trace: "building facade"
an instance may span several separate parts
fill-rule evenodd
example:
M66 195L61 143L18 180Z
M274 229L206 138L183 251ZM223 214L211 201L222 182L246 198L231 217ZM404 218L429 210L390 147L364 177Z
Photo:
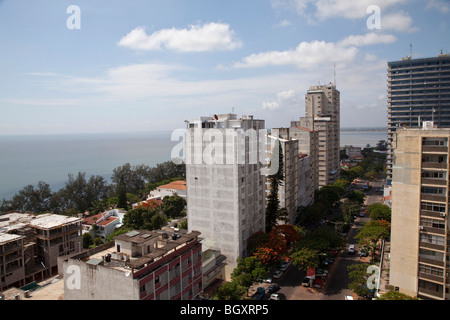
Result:
M264 120L257 120L250 116L243 116L239 118L234 114L225 114L212 117L203 117L187 120L187 128L185 142L188 230L199 230L204 238L212 242L227 258L227 276L236 266L237 257L246 257L247 239L256 232L265 230L265 173L263 169L266 159L264 159L266 134Z
M305 97L305 117L301 117L299 122L294 124L297 127L308 129L318 133L317 168L314 168L318 175L318 188L329 184L333 184L339 177L340 171L340 93L336 88L335 84L327 84L329 85L311 86Z
M134 230L118 236L114 241L88 251L72 256L68 259L60 259L61 268L64 279L64 300L191 300L198 296L203 290L202 271L202 245L198 237L200 233L194 231L187 234L171 233L159 230L153 231L142 230L138 231Z
M393 133L392 208L391 242L390 261L390 284L398 288L400 292L425 299L450 300L449 289L450 285L449 270L449 236L450 232L448 223L450 156L449 149L450 129L438 129L424 124L423 129L398 129Z
M441 54L436 57L417 59L405 58L399 61L388 62L388 145L387 168L387 185L391 185L392 177L393 135L396 130L404 126L411 127L422 127L422 121L432 121L437 128L450 128L450 54Z
M36 215L29 213L7 213L0 216L0 291L13 287L21 287L34 282L38 282L50 277L58 274L58 257L65 256L82 251L82 241L81 218L69 217L61 215L47 214Z

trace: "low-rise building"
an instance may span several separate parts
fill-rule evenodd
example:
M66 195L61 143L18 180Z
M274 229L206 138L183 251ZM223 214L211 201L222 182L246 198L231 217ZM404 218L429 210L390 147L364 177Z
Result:
M200 233L195 231L186 234L174 233L160 230L154 231L134 230L118 236L114 241L66 259L60 259L62 273L64 277L64 295L66 300L92 299L99 300L190 300L198 296L203 290L202 271L202 245L198 237Z
M122 221L126 211L118 209L112 209L83 219L82 222L83 230L83 234L89 232L93 239L100 237L104 243L109 235L113 233L118 227L122 226Z
M51 214L47 214L35 215L31 213L18 213L14 212L0 215L0 291L13 287L22 287L33 282L41 281L59 273L57 259L59 257L76 253L82 251L81 222L80 218Z

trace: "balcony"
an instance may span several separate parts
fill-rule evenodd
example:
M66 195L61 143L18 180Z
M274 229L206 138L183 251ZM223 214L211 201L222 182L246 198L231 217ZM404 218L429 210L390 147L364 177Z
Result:
M447 163L443 162L422 162L422 168L425 169L441 169L446 170L447 168Z
M421 194L421 200L427 201L442 202L446 203L446 197L445 195L427 194Z
M422 148L422 152L425 153L439 153L448 154L448 147L446 146L436 146L424 145Z
M422 182L421 180L422 185L426 185L443 186L447 186L447 180L443 179L433 178L422 178Z

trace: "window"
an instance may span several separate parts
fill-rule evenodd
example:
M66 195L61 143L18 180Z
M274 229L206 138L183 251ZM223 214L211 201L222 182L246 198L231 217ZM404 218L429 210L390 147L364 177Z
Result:
M421 202L421 209L424 210L436 212L441 212L445 213L446 211L446 206L445 204L441 204L429 202Z
M420 242L428 243L438 245L444 246L445 244L445 238L441 236L434 235L430 234L422 233L420 235Z
M420 221L420 225L424 226L425 227L429 227L441 229L445 229L445 221L443 220L434 219L430 218L421 218Z
M445 188L429 187L422 187L421 190L422 193L425 194L446 195L445 194Z
M437 276L442 277L444 276L444 271L443 269L431 266L419 264L419 273L420 273Z

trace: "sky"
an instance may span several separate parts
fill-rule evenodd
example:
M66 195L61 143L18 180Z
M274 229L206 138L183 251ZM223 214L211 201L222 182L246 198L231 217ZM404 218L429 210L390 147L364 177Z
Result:
M433 57L450 51L450 0L156 0L70 0L0 0L0 135L23 135L163 131L171 131L185 126L184 121L191 118L232 112L265 120L267 128L289 127L290 122L304 116L304 97L310 86L334 82L341 93L341 127L387 127L387 63L410 55L414 58Z

